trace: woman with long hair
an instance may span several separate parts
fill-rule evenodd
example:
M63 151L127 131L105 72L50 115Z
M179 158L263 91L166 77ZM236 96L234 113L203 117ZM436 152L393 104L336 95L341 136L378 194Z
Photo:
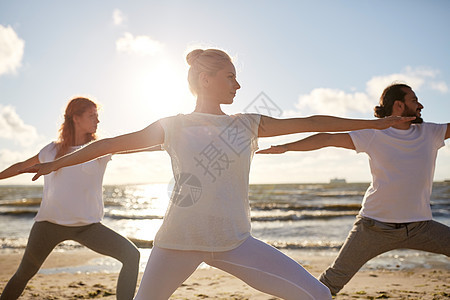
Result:
M103 216L102 182L107 163L111 159L111 155L107 155L100 158L81 164L61 169L44 177L44 190L41 204L35 219L22 260L16 272L6 285L0 298L2 300L16 299L20 296L28 282L38 271L50 252L60 243L66 240L73 240L101 254L113 257L122 263L117 285L117 299L132 299L135 293L139 264L140 255L138 249L127 239L101 223ZM0 173L0 180L18 175L20 170L41 162L48 162L81 148L96 139L97 124L99 123L96 103L87 98L79 97L71 100L66 107L63 123L60 128L58 140L47 145L36 155L24 161L14 164Z
M325 116L315 116L304 118L277 119L257 114L245 114L227 115L221 109L221 104L231 104L240 86L236 79L236 71L229 54L217 49L197 49L187 54L187 61L190 66L188 77L190 88L197 98L194 112L160 119L140 131L94 142L81 150L52 162L37 165L25 171L37 173L34 179L63 167L83 162L111 153L147 147L162 144L171 158L175 181L174 190L163 222L155 238L153 248L135 299L167 299L196 269L203 262L234 275L260 291L285 299L331 299L330 291L299 264L281 252L251 235L250 210L248 199L249 171L252 158L258 147L258 138L302 132L341 131L368 128L386 128L406 119L399 117L376 120L356 120Z

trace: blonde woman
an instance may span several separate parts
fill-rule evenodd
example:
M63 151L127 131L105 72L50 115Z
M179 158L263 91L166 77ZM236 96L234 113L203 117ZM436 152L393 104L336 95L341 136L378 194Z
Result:
M153 249L135 299L167 299L196 269L203 262L234 275L260 291L285 299L331 299L330 291L299 264L271 246L252 237L251 232L248 196L249 172L251 160L258 147L258 138L301 132L318 131L337 131L367 128L386 128L404 120L399 117L380 120L354 120L325 116L315 116L306 118L278 119L255 114L226 115L220 107L224 104L231 104L240 86L236 79L236 71L231 59L225 52L215 49L197 49L187 54L187 61L190 66L188 77L190 88L197 98L194 112L160 119L141 131L95 142L80 151L52 162L38 165L28 171L37 173L34 178L55 171L62 167L83 162L110 153L147 147L162 144L171 157L175 180L174 191L162 225L155 238Z
M110 256L120 261L122 265L117 284L117 299L132 299L135 293L139 264L140 255L138 249L127 239L101 223L103 215L102 182L107 163L111 158L111 154L82 164L64 168L45 176L44 181L44 190L41 205L35 219L22 260L16 272L7 284L0 298L2 300L16 299L20 296L28 282L38 271L47 257L58 244L66 240L73 240L101 254ZM48 162L81 148L88 143L96 139L95 133L99 122L96 103L86 98L79 97L71 100L66 107L63 124L61 125L59 138L57 142L52 142L46 146L36 155L22 162L14 164L0 173L0 180L18 175L20 170L41 162Z

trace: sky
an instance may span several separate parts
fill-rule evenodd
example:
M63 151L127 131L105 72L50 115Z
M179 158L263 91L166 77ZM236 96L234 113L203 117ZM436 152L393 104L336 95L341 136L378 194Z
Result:
M196 48L218 48L227 51L233 58L237 71L237 79L241 85L233 104L222 108L226 113L253 112L257 108L260 113L282 118L323 114L366 119L373 119L373 110L384 87L397 80L411 85L424 107L422 115L427 122L448 123L450 108L450 1L387 0L309 1L148 1L119 1L115 0L83 1L62 1L0 0L0 170L36 155L43 146L56 139L66 103L75 96L87 96L100 104L99 137L110 137L138 130L163 117L193 111L196 100L188 90L186 54ZM335 177L344 178L349 182L369 182L371 178L366 155L343 149L328 148L310 152L292 152L281 155L254 155L250 177L250 183L303 183L326 182ZM105 174L104 184L165 183L172 179L169 154L162 152L114 155ZM439 150L435 175L435 181L450 179L450 143L446 140L446 146ZM296 140L310 134L297 134L281 137L259 139L260 148ZM0 184L31 184L31 174L23 174L0 182ZM41 178L34 184L43 184Z

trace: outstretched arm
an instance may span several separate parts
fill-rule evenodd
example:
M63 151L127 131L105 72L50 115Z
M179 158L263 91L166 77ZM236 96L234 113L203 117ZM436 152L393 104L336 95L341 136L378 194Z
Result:
M26 160L12 165L1 172L0 173L0 180L3 179L9 178L17 175L22 173L20 171L24 169L32 166L39 163L39 162L38 154Z
M21 172L37 173L33 178L33 182L42 175L48 174L61 168L82 163L103 156L107 154L116 153L147 148L164 143L164 131L158 120L141 131L140 131L111 138L104 139L96 141L79 150L67 155L63 156L52 162L38 164L30 168L24 170Z
M349 149L355 149L352 139L348 133L339 133L335 134L325 133L319 133L297 141L295 142L275 146L271 146L271 148L258 151L255 153L264 154L279 154L284 153L288 151L308 151L320 149L326 147L337 147Z
M268 137L303 132L329 132L350 131L364 129L385 129L397 124L413 120L416 117L408 117L392 116L384 118L371 120L353 119L349 119L330 116L315 116L300 118L278 119L266 116L261 116L258 134L259 137Z
M142 149L132 150L125 151L116 153L114 154L128 154L144 152L162 151L163 151L162 145L158 145L154 146Z

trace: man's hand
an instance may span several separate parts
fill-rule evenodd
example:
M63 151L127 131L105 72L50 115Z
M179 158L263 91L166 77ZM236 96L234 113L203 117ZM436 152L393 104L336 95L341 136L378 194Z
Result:
M286 145L279 145L275 146L271 146L270 148L261 150L256 152L258 154L281 154L287 152L288 150Z

